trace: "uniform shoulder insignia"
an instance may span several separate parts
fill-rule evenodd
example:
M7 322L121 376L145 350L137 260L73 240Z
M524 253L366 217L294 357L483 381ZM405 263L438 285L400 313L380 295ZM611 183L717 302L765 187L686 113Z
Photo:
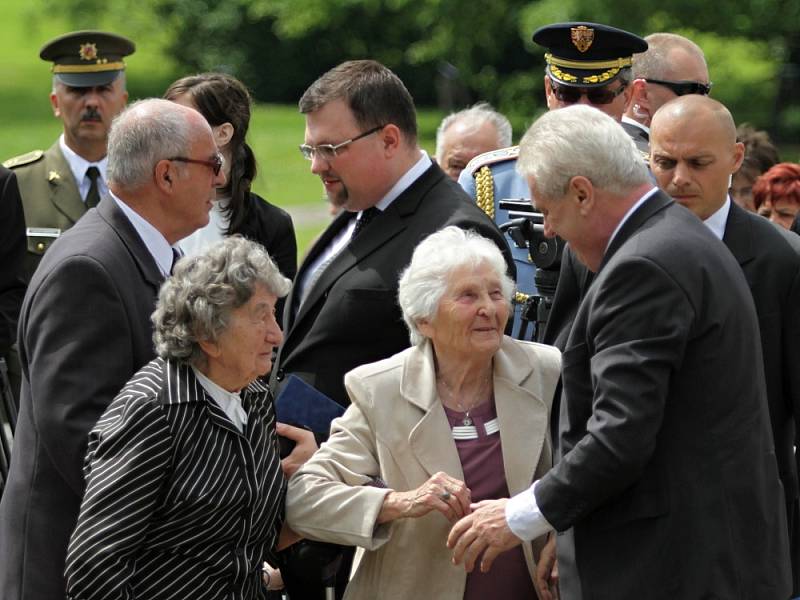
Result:
M36 150L11 158L3 162L3 166L10 169L30 164L39 160L43 157L44 153L42 150Z
M519 154L519 146L513 146L484 153L473 158L467 165L465 169L472 177L481 167L516 159Z

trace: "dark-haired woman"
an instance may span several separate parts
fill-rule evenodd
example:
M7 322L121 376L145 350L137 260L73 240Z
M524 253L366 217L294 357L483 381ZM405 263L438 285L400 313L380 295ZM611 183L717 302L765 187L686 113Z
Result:
M217 201L211 211L208 225L178 243L186 255L199 253L210 244L232 234L239 234L262 245L284 276L294 280L297 268L297 250L295 234L291 218L287 212L271 204L251 191L251 185L258 169L253 152L245 140L250 120L252 99L247 89L238 79L223 73L202 73L181 78L170 85L163 96L167 99L198 110L210 124L219 150L225 159L224 169L228 185L219 191ZM283 298L276 307L279 320L282 312Z

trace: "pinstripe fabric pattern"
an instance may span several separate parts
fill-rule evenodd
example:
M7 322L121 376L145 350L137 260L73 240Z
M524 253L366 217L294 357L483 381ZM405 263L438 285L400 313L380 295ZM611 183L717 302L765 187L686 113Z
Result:
M260 564L271 555L283 518L285 486L278 455L272 402L266 386L256 380L241 393L248 420L244 434L240 434L213 400L207 396L189 367L157 358L141 369L117 396L91 432L85 467L87 485L78 522L70 542L66 565L68 597L83 600L118 598L177 599L246 599L266 597L260 581Z

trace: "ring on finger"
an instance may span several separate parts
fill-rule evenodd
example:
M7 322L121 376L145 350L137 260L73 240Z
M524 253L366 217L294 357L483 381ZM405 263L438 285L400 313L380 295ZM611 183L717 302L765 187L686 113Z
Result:
M449 500L451 496L451 494L449 490L445 489L439 496L445 502Z

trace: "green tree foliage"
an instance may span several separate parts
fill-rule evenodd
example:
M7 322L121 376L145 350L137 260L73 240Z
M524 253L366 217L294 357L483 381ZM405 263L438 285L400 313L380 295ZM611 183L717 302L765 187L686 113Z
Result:
M144 40L157 31L164 38L169 57L180 65L182 72L221 69L243 78L262 101L295 102L311 81L334 64L353 58L375 58L398 72L419 104L435 104L442 95L443 72L458 76L450 87L456 107L484 98L510 115L517 126L529 123L544 107L542 50L530 42L531 32L544 24L575 19L608 23L643 35L657 31L675 31L697 41L705 50L715 87L713 94L731 108L738 121L745 120L783 134L800 125L800 109L793 110L784 101L798 97L798 70L783 66L800 64L800 33L794 32L800 17L800 3L796 0L722 0L706 4L691 0L674 0L669 3L641 0L505 0L469 2L453 0L37 0L45 12L59 10L74 15L76 27L84 27L80 15L108 14L109 26L124 25L126 31L139 30Z

